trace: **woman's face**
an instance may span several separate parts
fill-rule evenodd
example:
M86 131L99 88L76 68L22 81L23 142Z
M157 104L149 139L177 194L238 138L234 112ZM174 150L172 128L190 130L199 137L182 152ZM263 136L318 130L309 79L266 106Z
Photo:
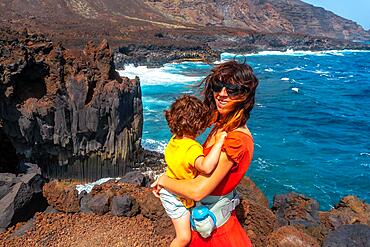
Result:
M224 87L220 90L222 91L217 92L213 91L213 95L216 105L217 109L221 116L226 115L232 109L232 105L233 101L237 96L233 96L231 97L229 96L225 87Z

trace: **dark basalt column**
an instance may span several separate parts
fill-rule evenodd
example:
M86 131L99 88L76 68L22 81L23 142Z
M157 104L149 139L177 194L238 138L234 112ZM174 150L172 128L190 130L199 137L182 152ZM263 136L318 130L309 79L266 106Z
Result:
M2 128L0 126L0 173L17 173L17 167L19 162L17 154L15 149L11 142L4 132Z
M9 139L13 145L20 160L36 163L41 167L44 176L52 178L72 178L90 181L103 177L123 175L126 171L127 167L135 161L137 152L141 149L141 143L143 118L140 83L139 79L121 78L114 68L112 52L106 40L97 46L89 42L83 51L68 50L59 45L55 45L43 36L0 29L0 121L2 128L2 135Z

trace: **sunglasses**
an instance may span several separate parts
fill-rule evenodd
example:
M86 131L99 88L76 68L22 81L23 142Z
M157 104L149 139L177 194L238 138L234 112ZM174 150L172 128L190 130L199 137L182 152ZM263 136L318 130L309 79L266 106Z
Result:
M223 82L218 81L214 82L210 82L211 90L216 93L221 92L222 88L224 88L225 86L226 91L229 96L236 96L240 94L245 91L245 88L243 86L236 84L225 83Z

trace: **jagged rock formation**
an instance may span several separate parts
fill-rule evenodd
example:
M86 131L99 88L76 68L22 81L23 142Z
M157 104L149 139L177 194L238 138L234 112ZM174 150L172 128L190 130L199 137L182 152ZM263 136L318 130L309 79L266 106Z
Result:
M49 177L65 177L91 180L104 176L117 176L125 173L126 165L133 162L135 153L140 147L143 120L141 94L139 79L130 80L126 78L121 78L115 70L112 53L106 40L96 47L92 43L88 43L83 52L65 49L60 45L55 45L45 37L24 32L20 33L2 29L0 43L0 119L2 123L2 130L13 145L18 155L21 159L33 161L42 167L43 174Z

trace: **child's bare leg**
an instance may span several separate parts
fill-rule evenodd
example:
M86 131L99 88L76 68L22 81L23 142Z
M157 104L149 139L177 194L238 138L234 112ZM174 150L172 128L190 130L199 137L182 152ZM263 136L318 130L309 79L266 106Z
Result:
M191 239L190 219L190 214L189 210L186 214L181 217L176 219L172 219L172 222L175 228L176 233L176 237L171 243L170 247L184 247L188 245Z

